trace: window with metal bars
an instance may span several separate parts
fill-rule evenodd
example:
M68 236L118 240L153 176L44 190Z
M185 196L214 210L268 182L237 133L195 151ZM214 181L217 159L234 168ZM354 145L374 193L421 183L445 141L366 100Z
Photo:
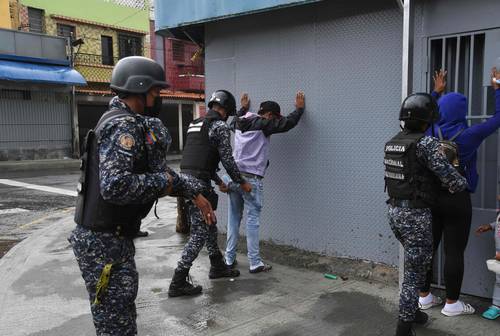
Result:
M28 8L29 31L31 32L42 33L44 33L44 11L40 9L29 7Z
M129 56L141 56L143 51L142 46L142 36L127 35L125 34L119 34L118 37L119 53L119 57L121 58Z
M495 110L495 95L492 86L484 85L485 33L473 33L434 38L429 39L429 74L433 74L435 70L444 69L448 70L446 92L456 92L464 94L468 100L468 111L467 118L469 126L482 122L491 116ZM477 166L480 179L477 191L472 196L472 202L474 208L496 209L497 182L499 139L497 131L485 140L478 151ZM432 78L428 75L428 87L432 88Z
M172 56L174 61L180 62L184 62L185 60L184 48L184 44L182 41L172 40Z
M58 22L57 27L57 35L63 37L69 38L73 40L74 39L76 35L76 31L75 26L68 25L64 24L59 24Z

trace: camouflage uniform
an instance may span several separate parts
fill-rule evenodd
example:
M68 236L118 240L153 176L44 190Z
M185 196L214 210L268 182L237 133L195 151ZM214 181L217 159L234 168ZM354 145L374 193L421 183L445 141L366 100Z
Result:
M99 156L100 193L106 201L117 204L144 204L155 200L165 190L169 183L165 173L167 169L173 177L173 189L189 198L201 191L201 185L194 179L187 179L178 175L166 166L166 151L171 140L168 132L159 119L146 117L132 112L122 101L115 97L110 103L110 108L130 111L129 115L116 118L108 122L97 135ZM102 336L108 335L125 336L137 334L135 301L138 287L138 275L134 259L135 247L132 238L110 233L92 231L78 225L69 238L71 244L89 295L90 304L97 335ZM100 302L96 304L96 286L106 264L112 264L108 287L99 297ZM146 163L148 168L146 174L133 174L132 167L139 162Z
M400 294L399 317L401 321L410 322L415 320L415 315L418 308L418 292L425 282L426 273L431 265L433 252L432 225L431 208L416 208L400 207L389 205L388 214L390 226L394 234L404 247L404 278ZM425 135L417 144L416 154L419 161L436 175L445 186L453 193L465 190L467 186L466 179L459 174L447 160L443 153L439 149L439 142L434 138Z
M212 256L221 255L217 240L217 229L216 225L207 226L200 211L191 201L187 201L187 208L191 225L191 231L190 238L184 249L180 260L177 265L179 269L189 270L189 269L206 242L209 255ZM236 164L233 157L230 136L230 130L227 124L221 120L211 121L208 134L210 144L217 147L222 164L233 181L237 183L243 183L244 181ZM215 193L211 185L210 181L199 181L203 184L204 188L203 194ZM187 174L180 174L184 177L193 177ZM221 179L214 175L213 180L219 180Z

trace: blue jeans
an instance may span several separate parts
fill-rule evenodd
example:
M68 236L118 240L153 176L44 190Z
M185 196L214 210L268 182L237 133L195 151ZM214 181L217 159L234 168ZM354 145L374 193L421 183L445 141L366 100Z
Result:
M239 230L244 208L246 208L247 213L246 228L246 232L248 256L250 267L256 267L262 262L259 253L259 236L260 216L262 207L263 189L263 183L262 179L252 178L245 178L252 186L252 190L249 194L238 188L233 188L228 192L229 200L228 222L227 233L227 244L225 257L227 264L232 264L236 257L236 252L239 235ZM226 184L231 181L229 177L225 176L223 179Z

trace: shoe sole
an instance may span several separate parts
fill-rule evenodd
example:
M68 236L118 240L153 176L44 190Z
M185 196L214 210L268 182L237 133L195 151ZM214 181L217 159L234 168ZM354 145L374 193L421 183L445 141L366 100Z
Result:
M215 276L209 275L209 279L213 279L228 278L232 278L239 277L240 275L240 273L236 274L238 275L231 275Z
M260 268L260 267L254 270L249 270L249 273L253 274L267 272L271 271L272 267L264 268Z
M441 309L441 313L446 316L450 317L454 317L462 315L473 315L475 314L475 310L474 312L466 312L462 311L458 312L449 312L442 310Z
M175 293L168 292L168 296L172 298L174 297L187 296L193 296L198 295L202 293L202 290L198 291L200 292L190 293Z
M423 305L419 304L419 308L422 310L427 310L435 307L440 306L444 303L440 302L438 303L434 303Z

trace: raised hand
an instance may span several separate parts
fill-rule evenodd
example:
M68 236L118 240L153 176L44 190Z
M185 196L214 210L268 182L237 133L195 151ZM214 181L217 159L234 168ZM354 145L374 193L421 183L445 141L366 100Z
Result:
M447 71L443 69L439 70L441 71L435 71L434 76L433 74L434 87L434 91L441 95L446 89L447 82L446 79Z

